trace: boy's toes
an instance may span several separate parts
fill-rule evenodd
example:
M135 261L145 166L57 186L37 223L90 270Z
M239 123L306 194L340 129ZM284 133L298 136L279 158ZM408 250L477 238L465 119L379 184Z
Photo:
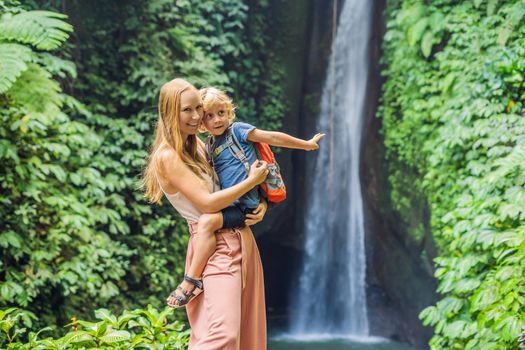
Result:
M168 306L173 307L178 307L179 305L179 301L177 298L177 292L173 292L167 299L167 302Z

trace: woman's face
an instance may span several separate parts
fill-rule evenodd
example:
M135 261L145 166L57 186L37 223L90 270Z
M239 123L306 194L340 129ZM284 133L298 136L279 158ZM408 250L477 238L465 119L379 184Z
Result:
M203 108L201 100L197 90L191 89L185 91L181 93L180 115L179 113L180 130L183 135L195 135L197 131L203 116Z

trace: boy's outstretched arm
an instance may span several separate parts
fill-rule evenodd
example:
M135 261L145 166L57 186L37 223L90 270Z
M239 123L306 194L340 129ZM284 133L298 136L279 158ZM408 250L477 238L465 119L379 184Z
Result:
M261 142L266 143L272 146L279 147L289 148L294 149L301 149L309 151L312 150L317 150L319 147L318 142L326 135L321 133L316 134L312 139L308 140L299 139L282 132L268 131L261 130L257 129L253 129L248 135L247 140L253 142Z

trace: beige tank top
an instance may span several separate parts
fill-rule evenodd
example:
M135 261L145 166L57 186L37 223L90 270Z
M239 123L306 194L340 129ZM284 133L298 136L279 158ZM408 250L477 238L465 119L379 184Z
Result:
M183 218L189 222L197 222L202 214L202 212L185 196L182 193L178 192L171 194L165 192L157 178L157 180L162 191L168 200ZM218 184L214 182L212 178L206 174L202 174L202 175L208 186L209 191L213 192L218 188Z

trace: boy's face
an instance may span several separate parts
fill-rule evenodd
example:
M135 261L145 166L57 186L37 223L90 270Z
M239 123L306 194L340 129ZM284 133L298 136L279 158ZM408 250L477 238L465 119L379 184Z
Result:
M203 124L206 129L214 136L219 136L223 134L226 130L229 125L229 114L224 105L219 104L215 104L205 111L203 119Z

